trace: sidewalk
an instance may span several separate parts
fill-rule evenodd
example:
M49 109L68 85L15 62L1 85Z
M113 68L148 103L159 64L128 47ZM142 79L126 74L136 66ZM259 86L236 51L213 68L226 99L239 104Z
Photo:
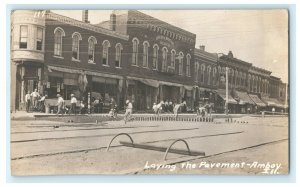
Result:
M71 115L67 114L61 115L47 113L33 112L28 113L25 111L17 111L10 114L12 120L33 120L37 118L49 117L53 117L57 116L61 117L65 117L76 116L72 114ZM75 115L78 117L81 116L89 116L93 117L97 116L101 117L105 117L109 116L108 113L103 113L99 114L79 114ZM135 113L131 115L135 117L145 117L154 116L154 114L152 113ZM245 114L231 114L227 116L227 117L234 118L238 118L246 116L251 116L253 115ZM196 113L180 113L179 116L193 117L197 115ZM212 114L211 117L216 118L226 118L226 115L227 114ZM163 114L158 115L160 116L171 116L174 114L170 113L167 113ZM118 115L119 117L123 117L124 115L123 113L119 113Z

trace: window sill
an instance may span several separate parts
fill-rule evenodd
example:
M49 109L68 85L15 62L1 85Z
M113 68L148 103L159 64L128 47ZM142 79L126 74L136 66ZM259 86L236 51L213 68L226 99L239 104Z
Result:
M132 64L131 66L139 67L140 66L136 65Z
M111 67L109 65L103 64L101 65L105 67Z
M120 67L115 67L115 68L119 69L123 69Z
M150 68L146 66L142 66L142 68L147 69L148 69Z
M72 58L72 61L76 62L80 62L80 60Z
M95 65L97 63L90 61L88 61L88 64L94 64Z
M55 56L52 57L60 59L64 59L64 57L60 56L53 55Z

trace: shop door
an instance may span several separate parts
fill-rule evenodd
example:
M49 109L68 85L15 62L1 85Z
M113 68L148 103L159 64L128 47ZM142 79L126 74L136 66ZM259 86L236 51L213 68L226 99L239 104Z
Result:
M25 94L23 95L27 94L28 90L31 94L34 90L34 89L38 89L38 79L36 78L32 78L28 79L25 79L24 82L24 92Z
M145 88L138 88L137 91L137 95L136 102L137 102L136 104L137 110L145 110L146 108L146 93Z

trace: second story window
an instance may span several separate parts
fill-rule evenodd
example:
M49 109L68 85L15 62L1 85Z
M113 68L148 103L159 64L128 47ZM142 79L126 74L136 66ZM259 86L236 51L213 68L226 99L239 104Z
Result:
M190 77L191 76L190 65L190 61L191 57L190 54L187 54L186 59L187 57L186 71L186 76Z
M57 27L54 31L54 55L57 56L62 56L62 37L66 35L65 34L63 30L64 29L62 29L59 27Z
M132 41L133 45L132 60L132 65L136 65L137 67L138 63L138 48L139 40L136 38L135 37Z
M88 43L88 62L91 63L95 63L94 58L95 54L94 56L95 50L95 44L97 44L97 41L95 37L91 36L90 38L89 36Z
M28 26L26 26L22 25L21 27L20 25L20 35L19 48L22 49L27 49L28 31Z
M156 43L153 47L153 69L156 70L158 69L158 54L159 48L157 44Z
M43 40L43 29L38 27L37 30L36 46L36 50L42 50Z
M122 49L123 49L121 44L119 43L117 44L116 45L116 50L115 63L115 67L121 67L121 55Z
M171 60L170 67L174 69L175 69L175 62L176 56L176 52L173 48L173 50L171 50Z
M183 60L184 56L182 52L180 52L179 55L179 69L178 67L179 71L179 75L183 75Z
M205 65L203 64L201 65L201 69L200 82L203 83L204 83L205 69Z
M72 60L79 60L79 42L81 39L81 35L79 33L75 32L74 34L73 32L72 39Z
M216 85L216 79L217 69L215 66L213 69L213 77L212 75L213 79L212 77L213 85Z
M207 69L207 85L210 85L211 83L211 66L208 66Z
M162 72L166 72L167 70L167 56L168 50L165 46L162 50Z
M108 58L110 43L108 40L104 40L106 41L103 41L102 46L103 44L102 60L102 64L108 66Z
M198 83L199 69L199 64L197 61L195 64L195 75L194 73L195 78L195 82Z
M146 40L143 44L143 67L148 67L148 52L149 44Z

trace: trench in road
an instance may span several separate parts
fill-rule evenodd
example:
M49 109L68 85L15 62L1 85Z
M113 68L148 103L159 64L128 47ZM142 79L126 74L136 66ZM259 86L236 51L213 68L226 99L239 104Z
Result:
M16 140L12 140L11 143L20 143L36 141L56 140L59 140L64 139L62 140L69 139L85 138L98 137L104 137L116 135L116 133L112 133L112 134L99 135L95 135L77 136L64 137L54 138L42 138L34 139ZM160 130L142 131L134 132L130 132L130 134L138 134L149 133L164 132L181 131L186 131L200 129L198 128L187 128L183 129L174 129Z
M103 149L104 149L108 148L105 146L104 147L100 147L88 149L75 150L73 151L59 152L46 154L42 154L32 155L20 157L11 158L11 160L15 160L27 158L33 158L37 157L48 156L64 154L77 153L79 152L92 151ZM228 135L237 134L243 133L245 131L240 131L236 132L233 132L217 134L211 134L198 136L184 137L184 139L194 139L207 137L220 136ZM148 143L152 143L165 142L175 140L179 138L171 138L169 139L157 140L153 141L141 142L144 144ZM115 146L110 146L114 148L121 147L125 147L121 145L113 145ZM130 148L123 148L126 149L132 149Z
M129 128L128 129L136 128L153 127L160 127L157 125L153 126L133 126L117 127L105 127L105 126L97 128L98 127L88 128L76 129L62 130L58 129L58 130L56 129L55 131L51 130L39 131L23 131L11 132L11 134L20 134L33 133L50 132L58 132L62 131L63 132L70 131L87 130L85 131L92 130L99 130L101 129L105 130L110 129L125 129ZM50 126L46 126L49 127L53 127L54 125ZM75 127L79 127L77 126L72 126Z

